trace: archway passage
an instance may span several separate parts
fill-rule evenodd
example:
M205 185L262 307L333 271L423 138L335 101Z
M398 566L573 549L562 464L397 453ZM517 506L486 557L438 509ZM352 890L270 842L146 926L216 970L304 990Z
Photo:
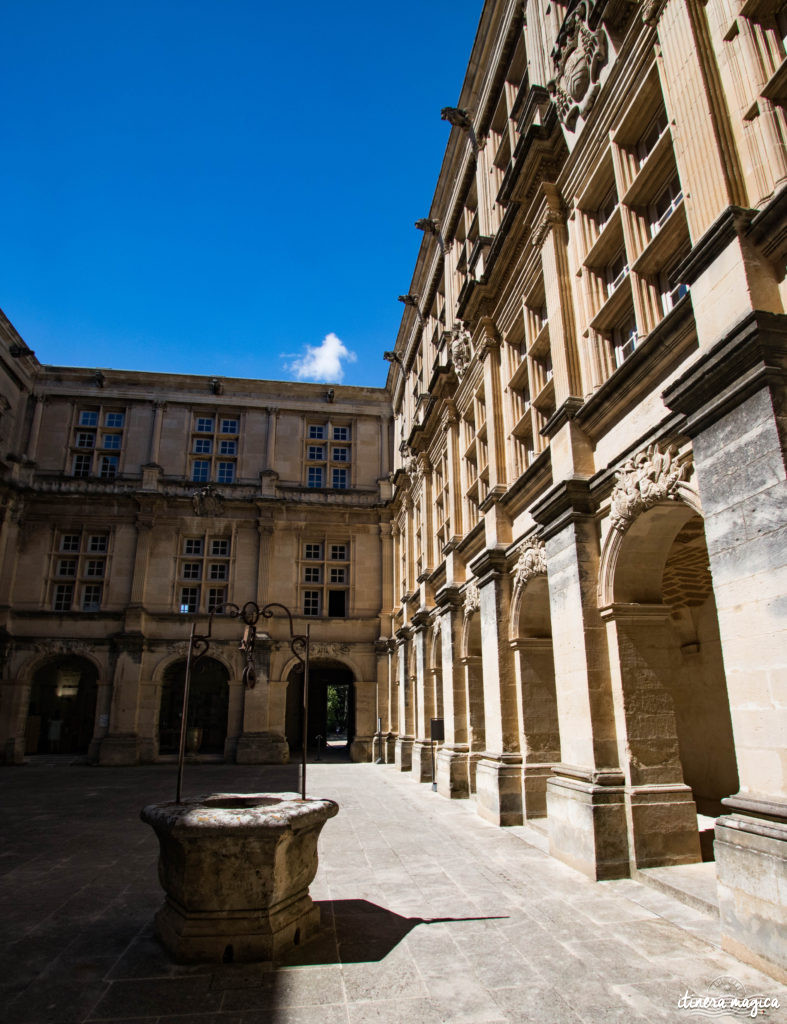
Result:
M211 658L201 658L193 668L190 688L187 727L187 752L193 754L224 754L228 718L229 674L221 663ZM177 754L179 747L186 664L185 659L176 662L167 668L163 681L159 719L159 754Z
M350 747L355 737L355 724L354 677L352 671L338 662L318 661L310 663L308 706L307 750L316 756L320 736L321 757L326 757L332 752L345 759L350 757ZM301 669L296 667L289 675L287 693L286 720L286 737L291 751L302 751L303 722L302 694L303 678Z
M27 754L57 754L86 755L94 732L97 694L97 669L86 659L75 656L65 656L48 662L39 668L33 676L26 728L25 749Z

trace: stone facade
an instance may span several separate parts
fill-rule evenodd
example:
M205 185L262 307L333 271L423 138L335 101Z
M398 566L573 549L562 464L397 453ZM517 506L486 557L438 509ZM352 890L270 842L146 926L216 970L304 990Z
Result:
M381 532L387 530L391 405L385 390L39 366L6 321L3 353L6 414L0 424L3 445L2 620L3 664L0 722L5 762L18 764L28 752L81 753L103 765L145 762L175 756L187 641L192 620L199 635L225 603L279 602L294 612L296 633L311 622L312 706L307 740L325 734L325 688L331 680L350 687L349 750L355 759L368 760L376 727L381 597ZM289 645L289 625L281 615L259 622L254 686L243 686L242 624L222 613L213 618L210 650L192 685L193 755L220 757L244 763L283 762L302 737L301 676Z
M73 687L74 672L91 673L97 694L89 754L104 764L160 758L173 663L182 663L186 628L181 608L207 614L212 589L237 602L280 600L312 618L316 660L353 686L356 758L380 758L422 782L431 778L430 719L444 719L435 783L445 798L472 798L481 816L502 826L530 821L547 833L552 854L595 880L634 875L648 867L688 864L711 854L697 817L714 819L722 931L728 949L777 975L786 972L787 710L784 657L787 166L785 12L767 4L725 0L573 1L486 0L458 104L441 112L452 128L431 208L415 225L423 235L384 391L41 367L4 320L2 442L3 727L7 762L22 759L37 686ZM292 662L278 621L258 643L257 686L243 689L235 620L216 617L213 675L228 693L223 755L241 761L282 760L293 732Z
M392 512L393 578L390 592L399 696L387 724L398 751L425 745L430 715L445 717L445 741L438 752L437 790L447 797L474 797L479 815L504 826L531 820L548 833L552 854L597 880L635 874L644 867L689 864L702 856L697 813L718 817L716 847L724 942L738 954L777 973L787 968L784 886L787 843L787 708L784 665L785 519L784 400L787 185L784 12L763 5L685 0L640 4L583 0L566 4L486 2L458 105L442 111L452 128L431 208L416 225L424 233L388 375L397 427Z

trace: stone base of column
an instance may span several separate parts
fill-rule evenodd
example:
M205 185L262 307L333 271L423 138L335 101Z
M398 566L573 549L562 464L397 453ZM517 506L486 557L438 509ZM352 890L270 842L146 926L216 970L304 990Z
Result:
M543 818L547 816L547 781L551 777L554 762L548 763L525 763L522 768L523 813L525 819Z
M350 744L350 755L351 761L359 763L365 763L373 760L373 749L374 737L370 736L356 736Z
M690 789L683 784L629 787L625 790L628 811L632 865L639 869L701 862L701 857L696 808Z
M432 761L431 744L429 741L417 739L413 742L412 757L412 772L417 782L432 782Z
M477 767L479 762L483 756L483 752L473 751L468 754L468 765L469 785L470 793L474 795L477 791Z
M630 873L623 774L619 770L593 771L560 764L554 766L552 775L547 782L547 802L551 855L594 880L628 877Z
M235 754L235 762L239 764L286 764L290 759L289 747L284 735L268 732L248 732L243 734L238 738Z
M722 947L740 959L769 974L783 983L787 982L787 804L736 796L722 801L733 813L723 815L716 821L714 846L716 860Z
M436 771L438 791L440 795L450 799L467 798L469 793L468 750L466 745L442 746L436 756Z
M138 764L140 759L140 740L136 734L110 734L102 740L98 756L98 763L102 766L122 766Z
M383 759L386 764L395 764L396 733L387 733L383 739Z
M476 770L476 805L479 815L496 825L503 826L521 825L523 821L522 776L522 761L521 754L493 754L487 753L478 762Z
M396 737L394 764L399 771L410 771L412 766L412 750L414 741L412 737Z

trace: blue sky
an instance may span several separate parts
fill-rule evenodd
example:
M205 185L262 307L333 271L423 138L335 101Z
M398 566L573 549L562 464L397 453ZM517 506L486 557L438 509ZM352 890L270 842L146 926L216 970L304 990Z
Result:
M4 155L0 165L3 241L0 251L0 306L43 363L288 379L321 379L333 363L346 384L383 386L387 369L381 353L393 345L402 311L396 295L407 292L421 237L412 222L428 212L449 131L439 109L456 104L481 10L481 0L401 0L396 4L268 3L262 0L4 0L0 104Z

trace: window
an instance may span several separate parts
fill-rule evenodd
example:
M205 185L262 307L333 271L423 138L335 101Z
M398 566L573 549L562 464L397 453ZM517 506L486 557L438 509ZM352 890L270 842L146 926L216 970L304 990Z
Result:
M81 410L79 416L79 426L98 427L99 415L98 410Z
M323 461L325 458L325 450L324 446L316 445L309 445L307 451L307 459L311 461Z
M321 567L306 567L304 570L304 581L307 583L321 583Z
M217 478L219 483L230 483L234 481L235 462L223 461L218 462L218 471Z
M325 427L321 425L309 425L308 430L308 435L309 439L324 439L325 435Z
M70 583L56 585L54 592L54 596L53 607L55 611L70 611L73 600L74 586Z
M54 579L51 591L53 609L59 611L100 611L103 594L103 587L99 580L106 578L108 562L107 556L109 547L109 533L83 534L69 532L60 534L56 539L52 559L51 575ZM79 602L74 609L75 598ZM69 583L61 582L65 577ZM70 556L64 558L64 552Z
M301 604L304 615L315 616L325 615L336 617L346 617L349 605L349 564L336 564L347 561L348 544L344 543L326 543L313 541L305 543L303 549ZM327 555L328 563L324 561L324 551Z
M335 426L333 429L333 441L350 441L350 428L347 426Z
M319 616L319 608L320 592L316 590L305 590L303 594L303 612L304 616Z
M347 560L347 546L344 544L332 544L330 548L330 554L331 560Z
M214 433L214 419L211 417L197 417L195 429L197 433Z
M225 434L239 434L239 420L235 418L222 418L220 428L220 433Z
M328 615L331 617L345 617L346 613L346 591L342 590L330 590L328 593Z
M649 213L651 236L655 236L664 225L683 198L679 180L677 174L661 191L649 208Z
M322 467L308 467L307 476L307 486L310 488L319 488L323 487L323 471Z
M86 478L90 476L92 464L92 457L87 455L75 455L73 462L73 476L77 478Z
M641 166L649 154L653 149L667 126L667 120L666 113L662 108L654 117L646 128L637 145L637 155Z
M110 450L119 450L121 446L122 435L118 434L102 434L102 448Z
M207 460L195 460L192 464L192 470L191 479L195 482L207 482L210 477L210 469L211 463Z
M677 279L676 272L677 267L674 265L671 269L663 271L659 276L659 285L662 299L663 309L665 314L671 310L689 290L689 286L681 282Z
M105 426L111 428L122 428L124 425L124 412L107 412L105 416Z
M601 231L614 213L618 204L617 193L613 185L602 200L596 212L596 219L598 230Z
M615 356L615 362L618 367L634 352L639 341L635 320L632 315L620 325L613 330L613 344Z
M331 567L330 572L329 582L333 584L346 582L346 572L345 568L337 568Z
M212 454L213 442L211 438L200 438L202 437L194 439L193 451L197 454Z
M341 462L349 462L349 447L334 447L332 451L332 457L334 461Z
M322 556L322 544L306 543L304 550L304 557L307 559L320 559Z
M179 607L181 613L205 611L209 613L220 613L227 602L227 587L214 584L229 581L229 567L230 539L221 537L186 537L182 542L177 572L180 579L191 585L181 587ZM194 584L206 578L214 585L203 588ZM205 606L200 606L205 593ZM208 552L210 561L206 563L206 552Z
M102 592L102 588L101 584L87 584L83 586L82 597L82 611L95 611L100 610Z
M235 456L237 453L237 441L233 440L221 440L219 444L219 454L225 456Z
M333 469L332 474L332 486L336 489L347 489L348 485L348 473L347 469Z
M77 433L76 444L77 448L84 448L89 449L95 447L95 440L96 436L95 432L85 432L81 431Z
M102 456L100 460L100 478L106 480L116 479L119 463L118 456L112 456Z
M612 294L623 282L629 271L628 265L624 251L620 250L607 266L605 272L608 296Z

